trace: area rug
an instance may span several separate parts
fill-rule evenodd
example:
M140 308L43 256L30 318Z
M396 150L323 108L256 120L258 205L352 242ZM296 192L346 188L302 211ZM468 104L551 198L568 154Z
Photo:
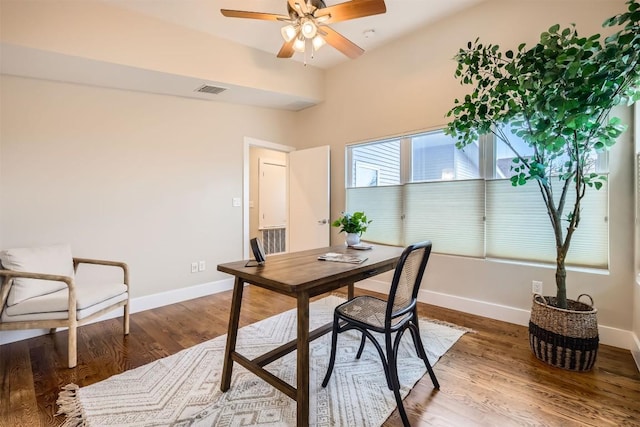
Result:
M65 386L58 399L59 413L66 416L64 426L254 426L296 426L296 405L294 401L235 363L230 390L223 394L219 388L226 339L224 335L148 364L82 388L72 384ZM397 407L393 394L388 388L379 356L372 344L368 342L360 359L355 359L360 340L359 332L349 331L339 335L337 356L333 374L326 388L320 386L329 362L331 333L310 343L310 426L380 426ZM293 339L296 331L296 310L291 310L242 328L238 332L237 351L251 359ZM462 328L420 319L420 330L427 354L432 366L467 330ZM398 355L399 376L403 399L426 371L424 364L416 355L411 338L407 332ZM333 308L345 300L333 295L310 304L310 329L332 322ZM268 370L295 387L296 381L296 353L294 352L267 366Z

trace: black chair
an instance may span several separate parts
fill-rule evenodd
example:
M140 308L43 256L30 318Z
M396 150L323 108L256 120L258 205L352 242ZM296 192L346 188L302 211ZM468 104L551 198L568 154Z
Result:
M397 370L397 356L399 344L404 332L408 329L411 333L417 354L424 362L435 389L439 389L439 384L429 362L420 337L417 310L417 295L430 254L432 245L429 240L408 246L402 254L396 267L387 301L370 296L358 296L336 307L334 314L331 355L328 370L321 386L326 387L332 373L335 361L337 340L337 335L347 330L356 329L362 332L361 342L356 358L360 359L367 337L374 344L380 356L384 369L388 387L393 390L399 412L404 425L410 426L402 401ZM380 344L372 334L371 330L385 335L386 358ZM391 338L395 332L395 340Z

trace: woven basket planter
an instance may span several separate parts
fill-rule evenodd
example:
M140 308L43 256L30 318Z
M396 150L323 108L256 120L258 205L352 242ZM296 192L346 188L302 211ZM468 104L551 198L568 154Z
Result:
M583 294L575 300L567 300L568 308L562 309L555 307L556 297L546 297L536 294L533 299L529 329L530 346L533 352L538 359L556 367L574 371L587 371L591 370L596 360L599 342L597 319L597 310L593 305L593 300L589 295ZM590 305L579 301L583 295L589 298Z

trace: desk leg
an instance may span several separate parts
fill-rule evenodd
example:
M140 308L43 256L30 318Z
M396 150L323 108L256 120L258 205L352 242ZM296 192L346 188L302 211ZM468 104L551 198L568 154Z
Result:
M235 350L241 308L242 296L244 285L244 281L236 276L233 293L230 316L229 320L227 340L225 349L223 369L220 388L223 392L227 391L230 387L233 365L232 354Z
M346 286L348 286L348 300L350 300L354 298L354 283L350 283Z
M302 293L297 295L297 317L298 321L297 330L297 394L296 398L297 404L297 427L305 427L309 425L309 327L309 294Z

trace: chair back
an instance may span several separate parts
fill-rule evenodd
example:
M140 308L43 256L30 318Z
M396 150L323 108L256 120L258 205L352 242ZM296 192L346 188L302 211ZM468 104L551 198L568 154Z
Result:
M431 251L432 245L431 241L425 241L408 246L403 252L395 269L387 304L386 317L387 322L412 310L417 300L417 295L422 279Z

